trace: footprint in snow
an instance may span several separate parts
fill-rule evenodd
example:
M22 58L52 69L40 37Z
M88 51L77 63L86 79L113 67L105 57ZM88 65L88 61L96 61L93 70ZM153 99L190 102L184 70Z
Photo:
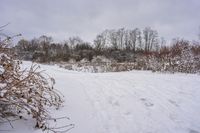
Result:
M108 103L112 105L113 106L120 106L119 102L115 100L111 97L108 99Z
M128 111L123 114L127 116L131 115L131 112Z
M176 102L172 100L168 100L170 103L177 107L179 107L179 106Z
M145 98L140 98L140 99L144 104L145 106L150 107L154 106L154 104L150 102Z

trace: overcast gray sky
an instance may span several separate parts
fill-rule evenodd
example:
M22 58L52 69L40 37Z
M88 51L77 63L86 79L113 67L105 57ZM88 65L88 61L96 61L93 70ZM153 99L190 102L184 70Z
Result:
M0 0L0 25L11 23L4 31L5 32L12 35L18 33L22 33L24 38L31 39L34 37L38 37L43 34L48 35L53 37L55 41L61 41L66 39L71 36L79 36L86 41L92 42L96 35L106 29L123 28L121 27L132 29L137 27L142 29L146 26L150 26L158 31L159 35L169 40L175 37L182 37L191 40L197 40L198 28L200 25L200 0Z

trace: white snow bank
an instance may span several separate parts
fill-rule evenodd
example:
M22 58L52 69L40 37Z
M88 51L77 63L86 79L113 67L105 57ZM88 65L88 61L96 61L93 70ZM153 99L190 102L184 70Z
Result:
M42 68L47 70L46 72L54 77L56 81L56 86L65 97L64 107L58 111L52 111L53 116L67 116L72 119L69 121L64 121L60 124L74 123L76 127L68 132L73 133L200 133L200 78L198 75L186 74L161 74L142 71L123 72L113 73L85 73L75 72L60 68L56 66L41 65ZM16 128L9 132L20 133L40 133L40 130L34 130L32 124L34 123L30 120L24 121L17 121L12 125ZM1 129L5 129L10 126L1 125ZM25 67L31 64L28 62L24 63Z

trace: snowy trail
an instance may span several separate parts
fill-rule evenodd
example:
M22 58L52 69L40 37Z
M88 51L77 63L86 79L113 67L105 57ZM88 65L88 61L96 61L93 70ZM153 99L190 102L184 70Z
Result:
M64 107L59 111L55 111L54 115L65 116L69 116L72 120L67 122L75 123L75 128L69 131L72 133L200 133L200 75L172 74L163 74L139 71L112 73L85 73L69 71L53 66L41 65L43 69L46 69L48 74L52 75L56 81L56 85L65 97ZM23 132L30 131L30 126L23 129ZM32 132L41 132L38 130L32 130ZM17 128L19 132L19 128L22 124Z

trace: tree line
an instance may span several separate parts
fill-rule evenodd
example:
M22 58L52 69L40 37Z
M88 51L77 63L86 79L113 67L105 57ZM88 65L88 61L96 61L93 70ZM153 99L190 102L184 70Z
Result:
M155 69L159 70L168 69L176 71L186 71L184 65L195 68L195 73L200 67L199 63L200 49L200 43L197 41L190 41L182 39L173 39L170 44L166 44L164 37L159 37L158 32L150 27L147 27L142 30L138 28L132 29L128 29L122 28L118 29L106 30L101 33L97 35L92 44L91 43L84 41L79 37L71 37L61 43L54 43L52 37L50 37L43 35L38 38L35 38L31 40L26 40L24 39L20 40L14 48L17 54L23 59L27 60L31 60L41 62L53 62L66 61L73 60L77 62L81 61L82 59L86 59L90 61L97 56L103 56L107 58L115 61L119 63L122 62L132 62L139 65L136 67L139 69ZM188 61L192 61L192 63L187 64L184 63ZM176 68L180 66L182 68Z

